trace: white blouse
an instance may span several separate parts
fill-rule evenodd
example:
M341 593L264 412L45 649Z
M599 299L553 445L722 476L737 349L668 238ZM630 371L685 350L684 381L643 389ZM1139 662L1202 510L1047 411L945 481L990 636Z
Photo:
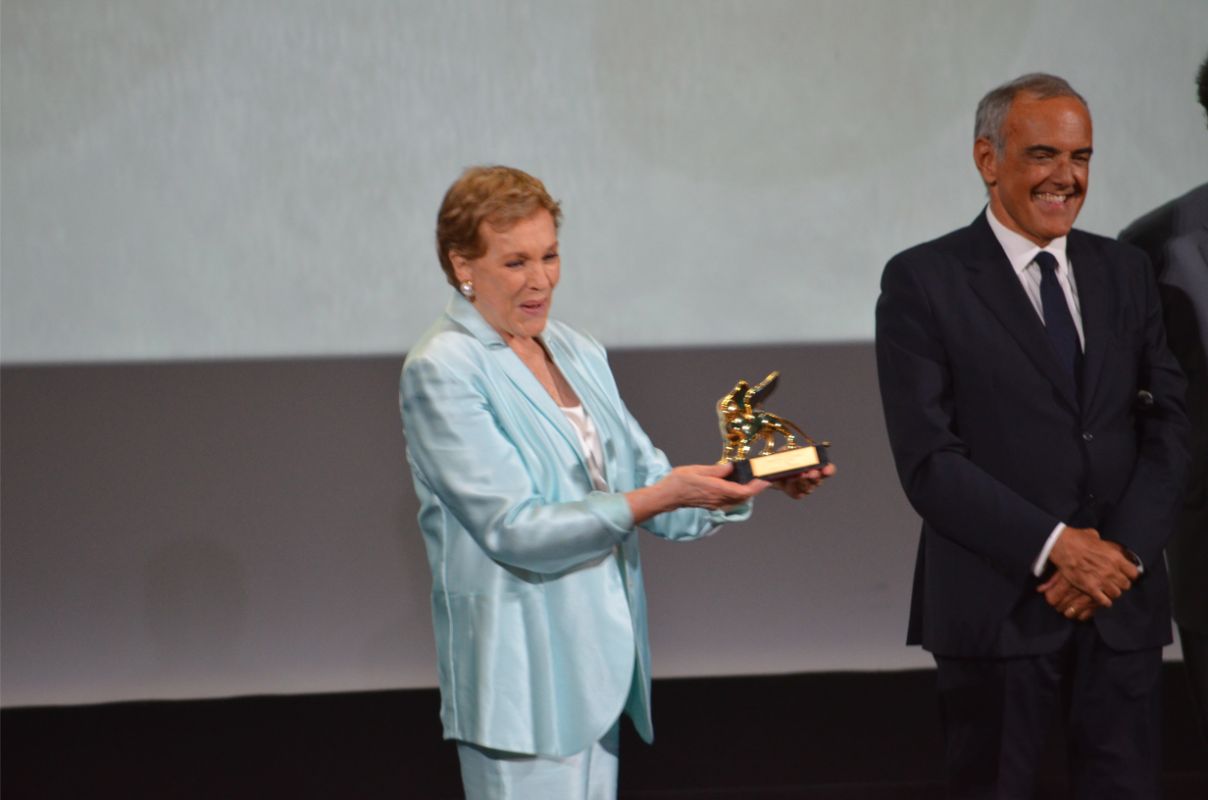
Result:
M590 477L594 488L599 491L607 491L608 487L603 472L603 458L602 447L596 427L581 404L571 407L560 407L577 434L583 451L585 455Z

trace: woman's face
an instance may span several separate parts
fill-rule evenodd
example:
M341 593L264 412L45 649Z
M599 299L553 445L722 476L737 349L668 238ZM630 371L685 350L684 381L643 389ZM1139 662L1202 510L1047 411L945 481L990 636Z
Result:
M542 209L504 231L497 231L484 221L479 232L486 245L485 253L477 259L467 259L455 253L449 254L458 282L472 281L475 296L473 303L485 320L508 342L515 338L530 339L541 335L546 324L554 290L560 277L557 231L551 213Z

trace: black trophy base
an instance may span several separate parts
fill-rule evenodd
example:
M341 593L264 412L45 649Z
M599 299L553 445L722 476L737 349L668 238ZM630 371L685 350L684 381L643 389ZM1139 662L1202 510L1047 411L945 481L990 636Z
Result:
M732 462L734 468L727 479L735 482L746 483L756 478L772 481L797 475L812 469L822 467L829 463L825 446L816 444L776 452L747 459Z

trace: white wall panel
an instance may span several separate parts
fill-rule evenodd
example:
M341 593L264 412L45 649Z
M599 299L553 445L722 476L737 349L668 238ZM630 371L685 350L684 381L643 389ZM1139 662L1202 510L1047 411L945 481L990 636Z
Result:
M2 27L2 357L7 363L389 353L407 349L442 305L446 290L430 242L435 212L444 189L465 165L499 161L532 170L565 202L564 282L555 311L615 346L868 340L879 270L893 252L969 221L983 200L969 154L973 108L984 90L1036 68L1064 74L1089 98L1097 123L1097 152L1084 227L1111 234L1142 212L1208 177L1208 142L1192 84L1208 27L1208 6L1199 0L1081 0L1065 3L940 0L738 0L417 2L385 0L5 0ZM734 314L735 285L760 312Z

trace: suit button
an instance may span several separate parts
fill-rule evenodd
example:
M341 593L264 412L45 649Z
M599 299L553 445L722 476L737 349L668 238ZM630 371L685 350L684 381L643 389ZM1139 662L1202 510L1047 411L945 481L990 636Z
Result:
M1092 433L1088 432L1083 432L1082 437L1084 441L1088 442L1092 441L1094 437Z

